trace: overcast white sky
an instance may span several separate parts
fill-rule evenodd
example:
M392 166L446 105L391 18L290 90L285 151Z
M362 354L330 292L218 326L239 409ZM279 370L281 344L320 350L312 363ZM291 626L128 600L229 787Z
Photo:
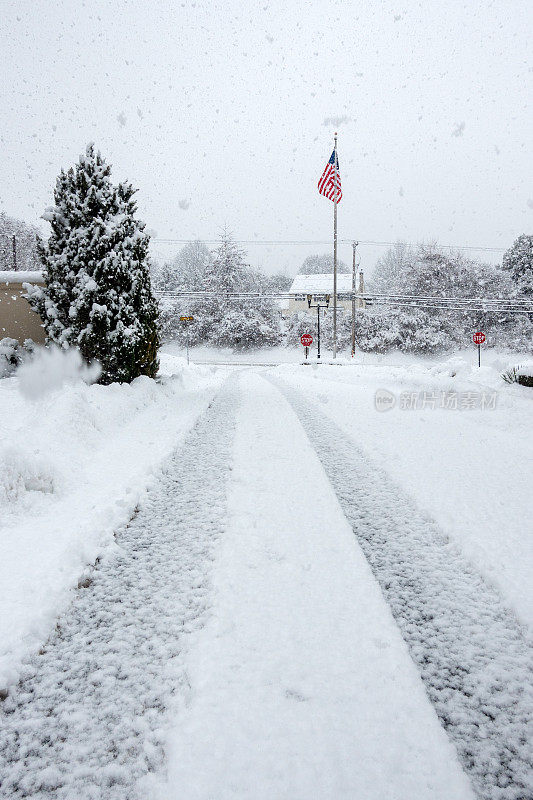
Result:
M215 239L224 223L242 240L331 240L332 204L317 193L316 183L332 150L334 130L338 127L340 166L344 197L339 207L339 237L384 241L438 238L441 243L507 248L521 232L533 233L532 0L422 0L299 1L295 0L196 0L99 0L51 2L2 0L0 22L1 81L0 210L46 228L39 217L52 200L53 183L61 167L69 167L92 140L112 164L114 180L129 178L138 189L139 213L158 238ZM328 246L249 246L250 260L268 271L283 269L294 274L306 253L329 250ZM361 246L362 265L369 269L381 249ZM180 246L154 243L154 251L169 256ZM349 244L341 245L340 256L350 260ZM478 254L493 261L499 254Z

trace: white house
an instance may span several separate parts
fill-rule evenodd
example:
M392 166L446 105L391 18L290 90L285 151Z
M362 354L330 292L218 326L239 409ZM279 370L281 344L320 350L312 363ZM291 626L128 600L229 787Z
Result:
M313 295L313 302L325 300L326 296L330 294L330 308L333 304L333 272L324 274L300 274L296 275L289 290L288 314L291 315L298 312L308 310L307 295ZM351 312L352 275L347 273L337 273L337 306ZM363 274L359 272L359 294L364 292ZM364 308L364 300L356 298L356 308Z

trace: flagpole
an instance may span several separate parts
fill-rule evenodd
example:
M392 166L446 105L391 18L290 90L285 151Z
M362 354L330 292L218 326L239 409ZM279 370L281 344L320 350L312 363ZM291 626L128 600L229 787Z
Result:
M337 351L337 210L338 176L337 163L337 131L334 135L334 240L333 263L333 358L336 359Z

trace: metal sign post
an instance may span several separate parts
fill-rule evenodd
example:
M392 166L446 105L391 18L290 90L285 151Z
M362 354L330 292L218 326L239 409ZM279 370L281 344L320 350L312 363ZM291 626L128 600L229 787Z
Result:
M311 335L306 333L301 336L301 342L305 349L305 359L307 362L309 353L309 348L313 341L313 339Z
M481 348L481 344L485 342L486 338L484 333L480 331L473 334L473 340L476 345L477 343L478 353L478 369L481 365L480 356Z
M317 308L317 359L320 359L321 354L320 351L320 345L321 341L320 336L320 308L329 308L330 295L325 295L325 303L320 303L318 300L317 303L312 305L313 295L307 294L307 300L309 309L313 308Z

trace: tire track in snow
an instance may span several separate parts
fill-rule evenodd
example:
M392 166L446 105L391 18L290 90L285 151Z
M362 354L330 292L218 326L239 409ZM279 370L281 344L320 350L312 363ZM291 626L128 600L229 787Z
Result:
M498 595L465 560L432 519L422 513L382 470L376 466L332 420L303 398L301 393L281 381L272 381L291 403L316 451L388 603L422 677L428 694L443 725L457 749L461 762L479 797L485 800L533 800L533 648L513 613L506 608Z
M0 796L51 800L131 800L140 796L135 784L146 774L162 768L165 714L176 692L186 692L187 679L181 656L188 634L203 625L209 600L209 566L214 542L222 532L226 515L226 485L235 424L236 389L226 385L165 465L160 479L131 523L116 533L117 552L96 565L89 587L80 590L41 653L26 665L19 685L0 707Z

